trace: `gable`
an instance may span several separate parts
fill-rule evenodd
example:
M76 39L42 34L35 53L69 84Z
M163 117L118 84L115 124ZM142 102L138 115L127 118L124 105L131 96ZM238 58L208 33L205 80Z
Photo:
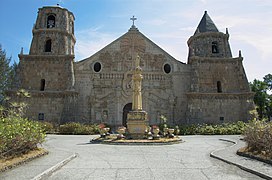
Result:
M138 54L141 58L141 66L144 71L161 71L165 63L170 63L174 65L172 66L184 64L173 57L153 42L145 36L135 27L131 27L128 32L123 35L90 57L76 63L76 69L83 70L92 66L97 62L101 63L104 70L111 71L127 71L132 69L134 64L134 59Z

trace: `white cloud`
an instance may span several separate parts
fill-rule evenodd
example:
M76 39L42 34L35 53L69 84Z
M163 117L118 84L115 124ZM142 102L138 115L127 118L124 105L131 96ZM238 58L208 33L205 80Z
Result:
M261 53L261 55L260 60L264 61L271 61L271 59L269 60L269 57L272 57L272 53L271 48L272 37L271 36L267 36L265 39L264 36L259 34L245 33L241 34L239 34L235 35L234 39L239 40L244 41L244 42L249 44L255 48L257 48L255 49Z
M79 60L80 60L84 59L92 55L104 47L117 38L113 33L104 33L99 30L103 27L92 27L94 28L89 28L82 30L81 30L76 33L77 41L75 48L75 53L77 62Z

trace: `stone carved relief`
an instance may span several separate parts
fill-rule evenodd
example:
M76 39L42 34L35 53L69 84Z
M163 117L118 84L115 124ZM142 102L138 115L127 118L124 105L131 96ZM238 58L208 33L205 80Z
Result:
M165 55L161 54L155 54L145 53L143 56L143 61L141 63L141 67L144 62L147 66L147 68L151 70L162 71L162 69L163 65L166 60L166 59Z
M111 91L106 94L100 95L93 93L89 98L89 102L91 106L91 107L102 108L107 108L110 102L109 101L113 99L114 95L114 93L115 92Z
M122 53L126 53L131 54L134 49L134 52L132 53L139 54L144 53L145 51L146 46L144 38L139 34L131 33L129 33L121 40L120 47Z
M176 102L176 97L172 95L170 95L169 99L168 97L167 99L167 94L164 93L163 95L160 93L149 92L149 96L148 99L149 101L154 103L156 108L161 109L166 109L170 107L170 106L174 106ZM166 98L162 98L162 97L166 97Z
M102 63L103 67L104 68L108 70L119 71L129 71L133 69L134 68L134 64L131 53L126 51L127 50L123 50L123 52L118 52L112 53L107 51L100 54L98 60ZM145 70L150 70L155 71L153 70L160 71L164 71L162 69L165 62L167 61L165 55L161 54L160 54L141 53L140 56L141 57L140 61L140 65L141 67L145 67Z
M126 71L128 72L124 73L124 79L122 81L122 92L123 96L128 97L132 95L132 76L133 72L131 71Z
M171 120L171 121L173 120L173 116L174 108L176 101L176 97L173 96L173 97L165 93L155 92L149 92L147 97L149 102L148 103L150 107L148 108L151 108L149 113L153 114L152 120L151 118L151 123L161 123L161 121L159 117L159 115L163 115L166 116L169 121ZM167 97L170 96L169 98ZM170 102L169 100L170 98Z
M115 64L111 54L107 51L105 52L104 52L99 55L99 59L103 65L103 68L108 69L114 68L113 67Z
M155 67L155 69L161 69L165 60L165 56L161 54L159 55L154 55L154 56L150 63L151 67Z

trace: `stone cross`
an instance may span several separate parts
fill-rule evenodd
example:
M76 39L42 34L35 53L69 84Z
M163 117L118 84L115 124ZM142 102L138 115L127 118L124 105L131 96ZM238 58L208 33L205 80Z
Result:
M136 18L135 18L134 14L132 18L129 19L133 21L133 27L134 25L134 21L138 19Z

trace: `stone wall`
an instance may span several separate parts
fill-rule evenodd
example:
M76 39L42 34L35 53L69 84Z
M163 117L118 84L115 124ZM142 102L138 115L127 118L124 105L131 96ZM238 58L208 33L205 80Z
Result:
M8 94L11 98L12 96L12 101L18 102L22 102L26 103L27 106L25 110L26 110L25 117L26 117L33 120L45 121L50 122L54 124L62 124L71 121L76 121L76 118L77 112L75 107L77 103L77 93L73 91L61 92L55 92L57 91L52 92L28 91L30 95L30 97L29 98L25 98L19 97L16 95L16 91L9 91Z
M20 55L20 62L19 66L20 70L20 75L21 87L28 90L41 90L41 80L43 79L45 80L45 84L44 91L50 90L49 91L55 90L53 91L67 90L71 89L74 85L73 64L73 56L38 56L24 55Z
M209 58L191 57L192 74L192 78L191 91L194 92L206 92L213 93L218 92L218 81L221 85L222 92L248 92L250 91L247 79L243 68L242 61L242 57L236 58Z
M187 93L188 98L187 121L188 124L200 124L204 123L213 124L217 124L229 122L246 121L250 120L249 110L254 109L253 102L253 93L235 94L217 94L212 93L208 94L206 93L202 94L198 93Z
M190 37L187 43L189 47L189 57L195 56L204 57L213 57L224 58L228 58L232 57L232 55L228 40L229 40L229 34L225 34L221 32L207 32L203 33L200 33ZM216 43L217 51L217 53L213 52L213 43Z

